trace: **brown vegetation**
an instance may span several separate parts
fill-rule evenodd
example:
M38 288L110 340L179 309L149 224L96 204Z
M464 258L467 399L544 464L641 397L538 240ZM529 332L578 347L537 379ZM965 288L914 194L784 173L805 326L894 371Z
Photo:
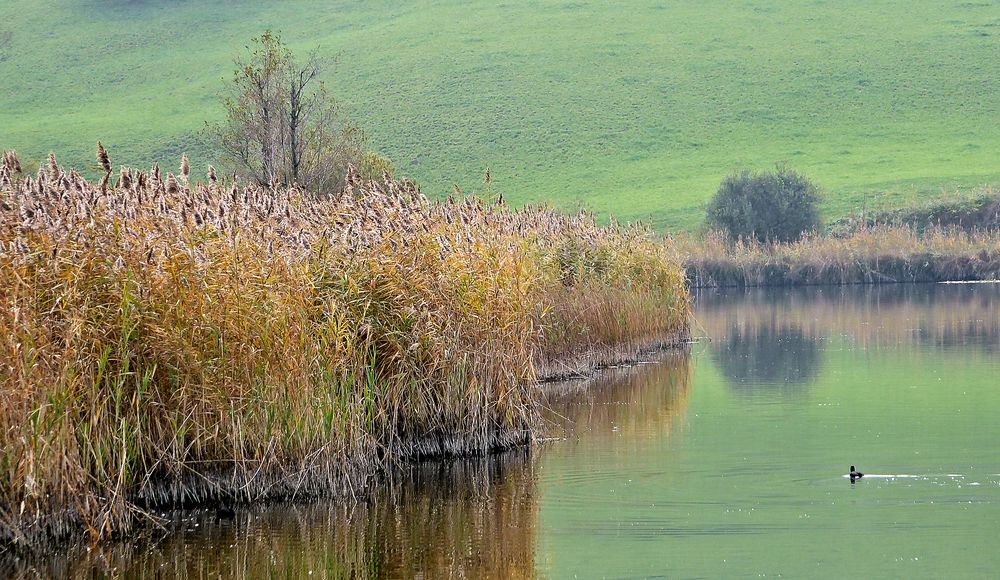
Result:
M931 227L921 233L911 226L882 226L864 228L844 237L808 236L797 242L782 244L766 244L743 240L728 242L723 235L710 233L699 239L678 237L677 244L682 254L690 283L695 287L878 283L988 280L1000 277L1000 235L994 232L967 232L957 229Z
M538 206L512 212L499 200L467 198L431 203L409 182L349 180L345 191L329 198L225 182L210 169L207 184L193 184L186 158L178 175L121 169L116 177L103 146L97 158L105 174L96 186L51 160L34 178L23 176L15 154L5 153L0 170L0 473L0 541L25 544L86 529L96 539L128 528L147 507L217 500L236 501L327 493L353 493L378 466L400 458L447 453L475 453L529 441L536 419L536 365L568 357L595 362L587 353L683 335L687 328L688 299L675 251L640 227L598 227L589 215L564 216Z
M169 573L176 576L213 577L234 573L246 577L307 576L311 573L328 578L536 578L536 552L539 506L539 454L524 447L491 456L416 463L394 471L359 502L332 501L278 502L243 507L220 518L220 511L210 507L168 513L163 530L151 529L152 542L111 541L90 549L74 546L57 554L0 554L0 570L9 570L14 577L88 578L103 575L137 577ZM572 432L587 432L589 437L610 438L613 426L635 441L661 436L677 425L686 406L691 374L688 352L670 352L657 363L600 373L591 380L551 384L543 393L546 420L539 432L544 436L567 436ZM558 453L561 443L546 453Z

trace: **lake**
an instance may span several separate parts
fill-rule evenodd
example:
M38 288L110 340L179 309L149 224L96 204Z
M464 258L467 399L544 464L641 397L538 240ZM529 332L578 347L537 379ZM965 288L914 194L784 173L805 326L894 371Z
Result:
M545 440L536 447L468 461L434 462L403 469L364 501L275 504L222 514L206 509L175 513L161 537L91 549L79 547L62 556L6 565L56 576L331 577L695 578L700 577L993 577L1000 566L996 545L1000 512L1000 286L979 284L710 291L697 295L695 337L689 352L669 353L654 363L607 371L592 380L546 386ZM845 476L852 463L868 475L853 483Z

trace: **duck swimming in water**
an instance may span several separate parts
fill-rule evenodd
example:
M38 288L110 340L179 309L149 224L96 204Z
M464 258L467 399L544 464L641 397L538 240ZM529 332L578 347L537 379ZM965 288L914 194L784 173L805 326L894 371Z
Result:
M857 479L861 478L865 475L861 472L857 471L854 465L850 465L850 471L849 476L852 483Z

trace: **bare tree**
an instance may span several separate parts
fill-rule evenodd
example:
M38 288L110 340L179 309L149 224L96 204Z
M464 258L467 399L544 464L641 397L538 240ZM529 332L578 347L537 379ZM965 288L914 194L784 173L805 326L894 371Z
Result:
M332 192L343 188L348 163L358 164L365 154L366 134L347 119L341 107L319 78L325 64L316 51L300 64L278 34L269 30L251 41L246 54L235 59L236 68L223 101L227 116L221 124L209 126L209 132L225 157L239 175L265 186L274 184L286 186L294 184L314 192Z

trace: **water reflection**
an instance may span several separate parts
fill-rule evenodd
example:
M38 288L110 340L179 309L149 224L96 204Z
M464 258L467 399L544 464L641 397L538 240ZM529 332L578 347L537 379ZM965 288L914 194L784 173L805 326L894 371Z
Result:
M711 355L732 388L741 394L771 391L794 394L815 380L822 366L825 341L835 335L863 350L877 350L908 345L944 349L974 345L991 352L1000 350L1000 288L977 285L900 285L787 288L763 288L744 290L703 291L696 296L699 323L710 338Z
M822 361L816 338L807 335L800 326L794 324L747 326L733 324L724 338L713 343L712 356L731 386L741 391L750 392L760 389L796 391L816 378Z
M496 456L455 462L423 463L399 473L362 503L322 501L294 504L287 503L244 509L224 517L212 509L176 513L160 538L115 543L102 549L75 548L57 557L15 560L0 553L0 575L30 578L169 577L208 577L415 578L527 578L535 576L534 558L537 506L534 496L536 459L526 448Z
M626 436L631 438L656 436L671 429L674 422L686 407L691 378L690 353L686 350L664 354L658 361L636 367L606 370L588 381L569 382L549 387L545 417L549 426L548 433L553 437L575 438L585 433L591 437Z
M672 459L667 450L683 431L691 398L692 366L688 352L677 352L666 357L658 363L608 372L587 383L573 383L554 390L546 415L549 421L548 433L556 440L542 447L538 483L541 498L540 525L550 536L574 535L574 549L581 548L580 558L574 558L574 566L598 553L603 561L614 558L606 550L604 539L622 532L613 515L633 508L646 514L651 502L646 499L636 502L632 492L662 485L670 478ZM547 555L536 564L546 577L546 570L559 569L569 562L544 549ZM603 576L592 571L581 571L577 577L586 578ZM571 573L561 572L558 576L573 577Z
M701 291L696 296L698 322L713 340L728 336L738 327L741 333L762 334L765 327L773 333L782 328L794 329L805 338L814 339L839 334L865 348L876 349L912 345L944 348L975 345L990 351L1000 350L1000 285L966 284L892 284L873 286L731 289Z

